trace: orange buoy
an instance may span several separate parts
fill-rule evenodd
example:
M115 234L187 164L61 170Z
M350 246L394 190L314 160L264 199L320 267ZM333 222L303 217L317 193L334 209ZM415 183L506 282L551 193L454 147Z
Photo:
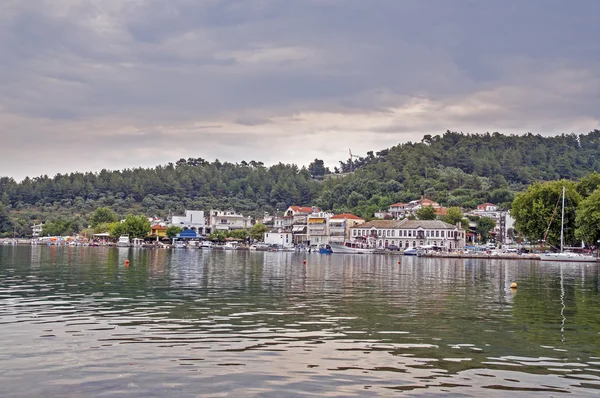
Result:
M401 263L401 261L398 261L398 265L402 264Z
M517 283L513 282L510 287L512 289L517 289Z
M303 260L303 264L306 264L306 260Z
M125 265L128 266L130 262L129 260L125 260Z

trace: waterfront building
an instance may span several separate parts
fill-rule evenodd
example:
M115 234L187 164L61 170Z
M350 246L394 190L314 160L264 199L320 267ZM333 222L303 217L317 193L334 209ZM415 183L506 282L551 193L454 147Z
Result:
M211 232L224 231L228 231L240 229L249 229L253 226L252 217L236 213L232 211L210 210L209 215L209 227Z
M509 244L513 243L512 239L509 237L508 230L514 228L514 219L510 216L510 212L508 211L501 210L499 206L491 203L484 203L477 206L477 209L467 213L464 215L469 215L481 217L487 217L492 219L497 223L491 234L497 243Z
M379 248L385 248L391 245L404 248L413 247L431 246L449 250L463 249L465 245L465 231L460 227L438 220L410 220L405 218L401 220L373 220L350 228L352 240L363 240L370 245Z
M350 233L350 228L361 224L365 222L365 220L353 214L348 213L344 213L335 215L329 218L329 242L336 243L342 243L346 240L348 240L351 238Z
M204 211L192 210L185 210L185 214L182 216L171 216L171 225L174 225L184 229L185 230L192 230L199 236L205 235L207 233L207 229L206 220L204 215Z
M322 212L314 212L307 216L307 241L309 241L311 245L318 245L325 244L329 242L329 220L333 215L332 213Z
M286 232L266 232L264 235L264 243L272 245L290 246L293 241L293 237L292 233Z
M293 244L302 244L308 242L308 216L314 213L319 213L320 209L316 207L302 206L290 206L284 213L284 218L281 219L282 224L287 226L291 221L291 231L293 235Z

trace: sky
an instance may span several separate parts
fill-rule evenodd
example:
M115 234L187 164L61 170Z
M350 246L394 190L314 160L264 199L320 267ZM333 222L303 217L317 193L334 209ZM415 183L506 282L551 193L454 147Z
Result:
M269 165L281 162L307 165L317 157L331 168L347 157L349 148L357 156L410 141L420 141L424 134L443 134L446 130L476 133L538 134L585 133L600 127L600 25L600 1L592 0L207 0L1 0L0 5L0 175L18 179L60 173L154 166L190 157L235 162L257 160Z

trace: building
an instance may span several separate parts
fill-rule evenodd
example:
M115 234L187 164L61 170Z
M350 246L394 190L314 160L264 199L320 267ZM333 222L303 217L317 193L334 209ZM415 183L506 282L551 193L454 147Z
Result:
M435 208L436 215L441 216L445 215L447 211L447 208L443 207L438 203L429 199L424 198L417 200L411 201L407 204L401 203L396 203L391 205L388 209L386 213L384 213L384 217L378 217L381 218L385 218L388 216L393 219L398 220L413 216L414 217L421 208L429 206Z
M230 211L210 210L209 215L209 227L211 232L224 231L228 231L240 229L250 229L253 225L251 217L240 214Z
M291 231L293 235L293 243L298 244L306 243L308 240L308 216L314 213L319 213L320 209L316 207L300 206L290 206L284 213L284 218L281 220L284 225L289 225L291 221Z
M365 222L365 220L353 214L347 213L335 215L329 218L329 242L338 243L342 243L346 240L348 240L351 238L350 233L350 228L361 224Z
M365 241L372 246L379 248L383 248L393 245L404 248L411 247L433 246L449 250L463 249L465 245L465 231L460 227L437 220L414 220L404 219L402 220L375 220L351 227L351 238L354 240L361 240Z
M151 226L151 230L150 235L158 240L161 238L167 237L167 227L159 224L155 224Z
M32 237L37 237L41 236L44 224L42 223L38 224L34 224L32 227Z
M290 246L293 241L293 237L292 233L280 232L282 233L276 232L266 232L264 235L264 242L267 244L273 245Z
M329 219L334 215L326 212L315 212L307 216L307 241L312 245L318 245L325 244L329 242Z
M496 243L509 244L513 243L511 238L508 235L508 230L514 227L514 219L511 217L509 212L501 210L498 206L491 203L484 203L477 206L477 209L465 214L481 217L487 217L493 219L496 223L494 230L490 232Z
M185 215L181 216L172 216L171 220L171 224L179 227L185 230L192 230L199 236L207 234L207 227L205 218L204 211L189 210L185 210Z

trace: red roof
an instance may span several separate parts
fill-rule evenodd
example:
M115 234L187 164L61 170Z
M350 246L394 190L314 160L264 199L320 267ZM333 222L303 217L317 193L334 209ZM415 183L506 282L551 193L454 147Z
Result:
M497 206L491 203L484 203L482 204L477 206L477 208L481 210L482 209L484 209L489 206Z
M398 203L393 204L389 207L404 207L405 205L406 204L400 202Z
M436 215L440 215L445 216L447 213L447 208L443 207L440 207L435 209L435 213Z
M167 228L167 227L159 225L153 225L151 228L151 229L156 230L166 230Z
M330 218L335 219L348 219L363 220L363 219L353 214L349 213L343 213L341 214L335 215Z
M420 201L421 205L428 204L435 205L433 204L437 205L439 204L429 199L423 199Z
M291 208L294 212L305 213L312 213L313 211L313 207L292 206L291 206L290 205L290 210ZM320 209L318 208L314 208L316 212L320 212Z

